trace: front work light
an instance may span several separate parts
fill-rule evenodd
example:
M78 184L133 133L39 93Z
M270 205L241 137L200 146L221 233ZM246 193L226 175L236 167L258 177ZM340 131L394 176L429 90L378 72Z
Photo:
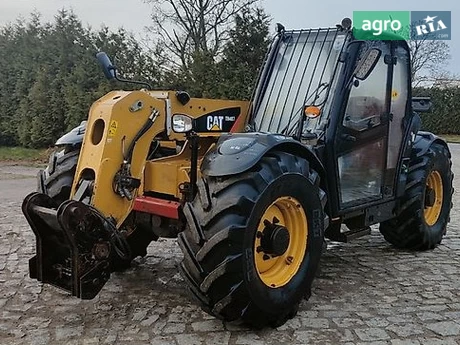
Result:
M193 130L193 119L190 117L186 115L182 114L174 114L172 118L172 127L174 132L179 133L187 133Z

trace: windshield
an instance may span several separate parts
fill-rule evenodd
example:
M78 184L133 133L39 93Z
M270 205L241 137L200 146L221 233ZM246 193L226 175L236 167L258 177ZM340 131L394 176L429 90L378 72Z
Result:
M326 116L325 111L327 107L328 98L334 78L339 56L343 48L345 40L345 33L340 32L336 28L322 29L285 32L280 43L274 46L277 50L273 62L266 68L273 68L264 84L266 85L259 96L260 100L255 100L256 107L254 115L254 124L257 131L286 134L291 135L292 130L296 131L296 124L301 117L305 105L316 105L322 108L322 118ZM307 127L313 127L317 125L316 120L305 123Z

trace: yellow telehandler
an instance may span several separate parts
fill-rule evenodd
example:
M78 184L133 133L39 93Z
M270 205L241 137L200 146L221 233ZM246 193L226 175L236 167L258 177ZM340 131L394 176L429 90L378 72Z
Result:
M411 96L410 47L396 34L383 33L384 40L356 40L349 19L333 28L286 31L280 24L264 64L251 102L193 99L185 92L139 90L111 92L92 104L87 121L57 141L60 150L51 156L49 166L39 174L39 191L24 198L23 211L36 237L36 254L30 261L30 276L40 281L57 286L80 298L91 299L99 293L113 271L125 268L135 256L145 255L148 244L159 237L177 237L184 256L180 268L189 289L205 311L224 320L241 320L256 327L279 326L295 315L302 297L308 299L325 238L337 241L346 241L370 233L370 225L380 223L380 232L393 246L418 250L434 248L444 237L452 203L452 177L450 153L446 143L431 133L420 131L420 118L417 112L429 110L430 100ZM99 53L98 58L108 79L118 78L115 68L105 54Z

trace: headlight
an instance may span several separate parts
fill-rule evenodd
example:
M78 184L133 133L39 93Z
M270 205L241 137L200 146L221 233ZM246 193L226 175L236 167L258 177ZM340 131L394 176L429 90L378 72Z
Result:
M172 127L174 132L179 133L186 133L192 131L193 127L193 119L190 117L186 115L180 114L174 114L172 118Z

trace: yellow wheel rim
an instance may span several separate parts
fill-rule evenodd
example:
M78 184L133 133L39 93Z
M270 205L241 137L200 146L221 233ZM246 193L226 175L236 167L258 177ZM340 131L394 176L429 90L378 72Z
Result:
M254 243L254 255L255 265L258 275L264 284L272 288L278 288L287 284L297 273L304 258L306 252L308 232L308 226L306 212L296 198L288 197L280 197L266 209L258 225L258 231ZM266 247L263 246L268 230L271 226L282 227L284 233L287 231L289 235L288 243L285 252L278 256L266 251Z
M424 215L425 221L429 226L433 226L438 220L440 216L442 208L443 198L443 194L442 177L438 171L432 171L429 175L426 182L425 204ZM435 194L431 196L434 199L430 202L426 199L429 198L429 193Z

